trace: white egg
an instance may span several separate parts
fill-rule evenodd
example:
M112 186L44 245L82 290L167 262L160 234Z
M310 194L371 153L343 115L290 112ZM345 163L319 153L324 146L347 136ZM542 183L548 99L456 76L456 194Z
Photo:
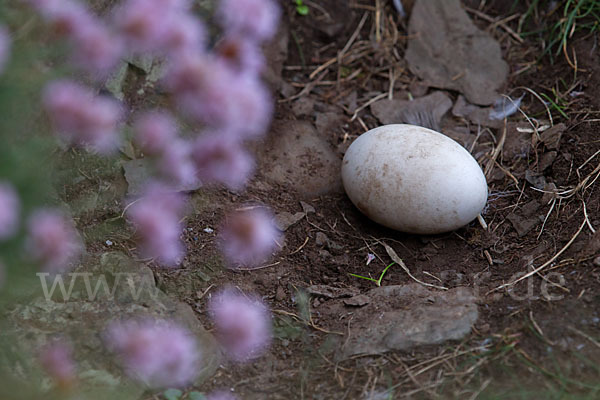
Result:
M445 135L422 127L404 124L393 124L375 128L359 136L348 149L344 157L341 174L345 190L351 200L363 214L381 225L404 232L422 234L433 234L451 231L465 225L477 217L487 202L488 189L485 177L479 165L466 149Z

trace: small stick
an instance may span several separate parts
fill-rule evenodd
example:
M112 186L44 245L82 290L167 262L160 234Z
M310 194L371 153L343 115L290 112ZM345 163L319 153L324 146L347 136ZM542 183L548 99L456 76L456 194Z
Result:
M477 217L477 219L480 224L484 230L487 230L488 228L488 226L486 222L482 216L480 215L482 214L478 214Z

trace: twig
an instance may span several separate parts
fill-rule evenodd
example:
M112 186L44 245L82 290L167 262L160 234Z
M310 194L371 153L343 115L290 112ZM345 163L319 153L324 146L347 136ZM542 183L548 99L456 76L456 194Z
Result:
M487 294L491 293L493 292L515 284L523 280L528 278L533 275L538 273L549 265L557 259L561 254L565 252L568 248L575 240L581 232L586 225L585 218L582 224L574 235L564 247L551 258L539 267L534 269L526 274L517 279L512 282L507 283L499 286L494 289L490 290Z
M381 241L376 241L384 247L387 253L394 262L401 266L411 279L424 286L431 287L442 290L448 290L448 288L424 282L413 276L412 274L401 258L397 254L392 247Z

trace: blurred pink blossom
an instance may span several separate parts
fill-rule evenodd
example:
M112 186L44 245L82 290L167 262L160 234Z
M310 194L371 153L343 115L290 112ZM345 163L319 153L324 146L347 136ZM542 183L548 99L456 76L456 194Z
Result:
M239 74L222 59L213 55L202 55L186 53L172 60L166 74L164 83L168 90L174 93L176 102L185 113L209 125L213 128L232 133L241 138L250 138L259 136L265 133L271 118L273 105L268 91L258 78L248 74Z
M10 57L11 42L9 32L4 26L0 25L0 73L2 73Z
M108 348L117 354L126 372L133 378L137 379L154 388L163 387L180 387L191 383L196 377L201 367L199 350L195 339L187 330L175 323L161 320L144 319L112 322L108 327L104 335Z
M281 11L277 3L272 0L221 0L217 13L220 19L220 24L226 32L234 32L246 35L260 41L270 39L276 32L277 26Z
M133 51L139 52L156 51L166 29L167 16L170 11L167 3L159 0L128 0L114 10L114 23L117 28Z
M248 180L253 169L253 161L251 157L241 146L239 142L223 134L210 133L198 138L193 145L191 156L195 166L197 176L203 184L222 184L233 190L238 190L242 188Z
M198 181L195 166L191 158L191 145L186 141L181 139L177 139L168 144L158 159L157 166L159 171L162 176L177 185L181 185L185 186Z
M183 227L179 221L183 215L184 201L182 194L168 191L168 188L158 185L148 187L143 197L132 203L127 212L130 222L135 226L140 237L140 254L144 257L156 258L159 263L168 266L173 266L179 263L184 254L184 250L180 237Z
M206 28L200 19L188 14L182 13L179 15L174 15L166 28L161 43L164 52L168 54L174 54L187 51L196 52L203 52L205 49L207 38Z
M277 246L277 242L281 240L281 233L275 226L272 215L263 208L253 208L253 209L242 211L238 211L228 216L219 236L219 245L225 257L232 268L241 267L253 268L266 261Z
M65 271L69 266L80 254L82 250L82 244L76 230L71 221L59 211L52 209L39 209L32 214L28 219L27 228L28 235L26 245L28 251L36 261L41 263L42 270L51 273L57 273Z
M54 29L57 33L70 39L74 45L73 54L73 59L76 65L93 74L103 77L114 67L119 60L123 52L123 48L119 37L111 33L107 26L80 1L66 0L27 0L33 7Z
M102 23L96 21L89 24L82 26L75 30L72 38L74 43L73 56L74 63L85 70L95 75L102 77L106 76L115 66L123 54L123 45L119 37L110 32Z
M133 52L150 52L169 53L186 49L200 50L206 38L205 28L201 21L189 14L187 2L167 0L128 0L114 11L114 22Z
M265 65L265 60L259 45L254 41L248 39L240 35L230 34L217 43L215 50L219 58L223 60L230 66L239 73L251 74L257 76L263 69Z
M102 153L108 153L115 150L119 141L119 134L117 126L122 114L121 106L114 100L108 97L94 95L91 90L77 83L66 80L56 80L47 85L43 93L43 105L51 120L58 135L72 144L83 146L87 145Z
M138 117L135 121L133 126L135 142L141 149L145 153L149 155L157 155L163 152L166 146L177 137L177 126L175 121L171 115L165 112L157 110L146 112Z
M69 36L80 31L86 27L95 23L95 17L80 1L66 0L27 0L30 5L41 15L43 19L51 25L58 34Z
M236 400L239 398L233 394L229 391L223 390L219 390L221 391L216 391L211 393L207 395L206 400Z
M0 181L0 241L9 238L15 234L18 228L19 223L20 205L18 194L11 183Z
M208 305L210 316L214 323L217 338L228 357L237 362L244 362L259 357L271 343L272 335L271 318L269 310L264 303L257 298L251 298L232 289L226 289L212 297Z
M72 356L72 348L62 341L56 340L45 345L40 351L39 355L40 363L46 372L55 382L58 386L64 389L71 387L76 379L76 366Z

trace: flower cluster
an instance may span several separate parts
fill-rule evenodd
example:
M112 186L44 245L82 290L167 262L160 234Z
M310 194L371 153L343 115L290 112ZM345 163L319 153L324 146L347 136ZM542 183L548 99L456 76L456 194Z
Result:
M58 273L66 270L71 262L75 260L82 250L82 244L78 234L70 219L57 210L49 209L41 209L36 211L29 217L27 225L28 235L26 245L29 253L41 266L42 270L52 273Z
M252 209L236 212L228 217L221 231L219 238L219 245L226 259L231 267L236 268L242 267L251 268L255 267L266 260L276 248L279 239L281 235L274 223L272 215L262 208L252 208Z
M19 222L20 206L19 199L16 191L10 183L0 181L0 240L4 240L13 236L17 231Z
M72 350L63 340L56 340L47 344L40 350L39 355L40 362L45 371L54 381L60 388L67 389L72 386L76 379L76 368L75 363L72 357Z
M7 29L0 24L0 72L1 74L9 59L11 43Z
M118 355L125 369L130 376L143 382L151 387L177 387L189 384L196 378L200 367L200 355L195 338L187 330L175 323L163 320L145 319L113 322L106 330L104 337L108 347Z
M232 289L225 289L212 297L209 304L209 312L214 323L217 337L226 354L234 361L242 362L250 360L260 356L270 343L272 337L271 328L271 318L267 307L258 299L249 297Z
M183 215L184 200L181 194L169 191L164 187L156 185L148 188L144 196L132 203L127 211L128 217L137 229L140 239L140 253L146 257L156 258L161 263L165 265L176 265L180 262L184 252L182 244L179 238L183 228L179 221Z
M61 80L50 83L45 89L43 95L43 103L58 135L70 143L90 147L101 153L110 153L116 149L119 141L119 134L117 125L121 117L121 108L115 100L107 97L94 95L88 88L69 80Z
M206 26L192 13L191 0L122 0L106 20L94 15L83 2L72 0L27 0L58 36L64 37L71 46L73 63L94 79L105 78L113 71L121 58L129 55L146 54L163 59L167 66L161 83L171 96L176 110L147 110L133 116L134 143L144 156L151 159L157 173L141 197L126 205L127 218L136 229L140 254L168 266L177 265L185 253L180 239L185 202L178 189L189 184L222 185L235 192L244 188L254 169L254 161L245 148L246 141L259 139L266 133L273 114L272 99L260 76L266 64L260 46L275 35L280 10L275 0L222 0L216 13L223 36L210 50ZM152 387L182 386L191 383L199 370L200 356L194 339L185 329L171 322L145 319L113 322L104 333L105 342L119 357L128 374ZM116 150L120 142L119 125L124 116L124 107L115 100L71 80L56 80L48 84L42 94L43 105L58 136L72 145L88 147L104 155ZM227 355L234 361L242 362L256 358L267 348L272 338L270 313L263 301L226 288L211 299L209 309L219 341ZM275 249L281 234L274 226L272 216L262 208L252 208L229 215L219 234L219 245L230 267L254 267L266 261ZM27 226L27 245L32 255L46 271L59 272L81 252L81 243L73 225L59 212L39 209L30 216ZM0 237L12 235L17 228L18 198L7 186L0 186ZM177 121L177 112L202 127L192 134L181 135ZM7 58L8 38L0 28L0 69ZM57 350L45 358L47 366L58 365L68 358ZM225 394L215 394L213 398L227 398Z
M47 23L51 25L55 32L68 38L73 47L72 57L75 65L92 74L99 77L106 76L117 63L124 53L124 49L122 41L101 19L97 17L81 2L73 0L29 0L29 2L38 12Z

